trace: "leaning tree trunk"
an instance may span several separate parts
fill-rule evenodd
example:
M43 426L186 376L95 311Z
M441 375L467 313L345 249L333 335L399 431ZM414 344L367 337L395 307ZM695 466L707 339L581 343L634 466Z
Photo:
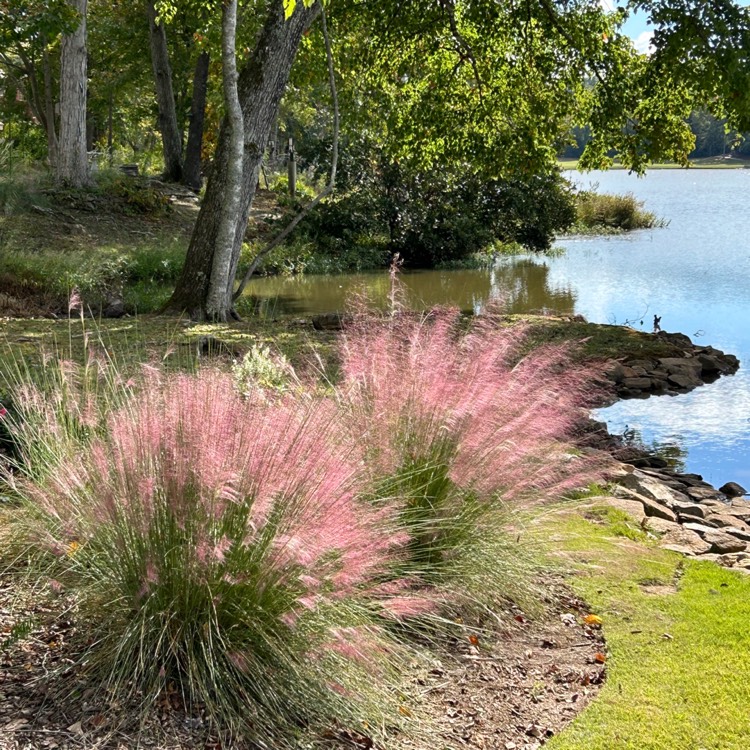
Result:
M159 128L162 137L163 155L165 168L164 178L178 183L182 176L182 136L178 125L165 28L163 24L158 23L154 0L146 0L147 12L149 23L151 56L158 110Z
M182 179L183 184L196 190L202 188L201 165L201 158L209 68L210 57L208 51L202 51L197 59L194 74L191 108L188 133Z
M63 35L61 52L60 129L56 175L58 182L75 187L82 187L88 183L88 172L86 142L87 55L86 38L86 22L87 0L69 0L70 6L79 14L80 22L78 26L72 33Z
M285 20L282 0L274 0L253 52L240 73L238 89L244 122L244 152L241 194L226 278L221 280L225 287L226 310L212 310L212 318L225 319L233 314L231 299L238 262L262 159L302 36L320 11L318 1L306 9L300 2L290 18ZM230 155L230 129L225 119L222 125L213 167L202 206L194 230L183 269L167 308L176 311L187 311L193 318L205 319L207 311L207 302L225 197Z

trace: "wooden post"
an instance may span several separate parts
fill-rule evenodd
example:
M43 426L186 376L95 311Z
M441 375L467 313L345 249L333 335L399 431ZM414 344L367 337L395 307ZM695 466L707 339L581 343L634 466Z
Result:
M290 136L289 140L288 153L288 185L289 193L292 197L296 196L296 183L297 179L296 154L294 147L294 140Z

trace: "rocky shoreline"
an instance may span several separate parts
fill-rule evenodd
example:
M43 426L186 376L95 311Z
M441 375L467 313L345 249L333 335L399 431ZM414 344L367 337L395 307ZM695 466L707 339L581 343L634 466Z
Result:
M615 385L616 398L644 398L653 395L674 395L688 392L699 386L715 381L718 377L736 372L741 364L735 355L727 354L711 346L697 346L685 334L660 331L653 335L683 349L683 356L652 358L632 358L617 362L607 371L607 376Z
M626 445L621 438L609 435L605 424L593 422L592 428L598 448L606 450L618 462L609 479L615 487L611 495L602 499L608 504L625 512L637 521L643 529L658 538L660 546L685 555L715 562L750 574L750 502L743 498L748 492L736 482L728 482L717 489L697 474L679 472L670 468L665 460L644 450ZM736 357L709 346L696 346L687 336L677 333L658 332L654 334L683 349L683 356L648 359L626 359L612 363L605 374L614 386L612 402L622 398L636 398L683 393L737 371L741 363Z

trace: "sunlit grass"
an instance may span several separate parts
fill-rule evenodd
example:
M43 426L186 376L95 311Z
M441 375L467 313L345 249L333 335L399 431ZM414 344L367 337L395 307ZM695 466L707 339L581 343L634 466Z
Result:
M598 697L564 732L547 745L554 750L699 750L745 750L750 732L750 663L746 657L750 649L750 577L707 563L693 562L641 540L636 542L621 535L606 514L587 522L578 513L566 512L545 517L540 523L555 557L576 572L571 582L576 590L603 619L608 654L607 681Z

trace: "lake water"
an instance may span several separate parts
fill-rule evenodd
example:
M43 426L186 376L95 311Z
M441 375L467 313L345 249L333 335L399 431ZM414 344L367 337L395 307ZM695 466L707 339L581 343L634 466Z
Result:
M423 272L402 275L413 305L453 304L478 311L490 298L502 299L513 312L546 309L580 313L592 322L615 323L651 330L654 315L660 315L663 330L686 333L697 343L709 344L739 357L742 363L738 373L684 395L623 401L598 412L597 417L608 422L612 434L635 429L647 443L679 446L685 453L685 470L699 472L716 486L732 479L750 489L750 232L747 226L750 215L750 170L657 170L640 179L623 171L572 176L580 185L598 184L599 192L633 192L649 209L670 222L667 228L635 232L626 236L560 240L559 245L566 251L557 257L524 256L502 260L493 271ZM342 309L352 288L363 287L385 300L390 286L387 273L352 276L254 279L248 290L265 310L305 314Z

